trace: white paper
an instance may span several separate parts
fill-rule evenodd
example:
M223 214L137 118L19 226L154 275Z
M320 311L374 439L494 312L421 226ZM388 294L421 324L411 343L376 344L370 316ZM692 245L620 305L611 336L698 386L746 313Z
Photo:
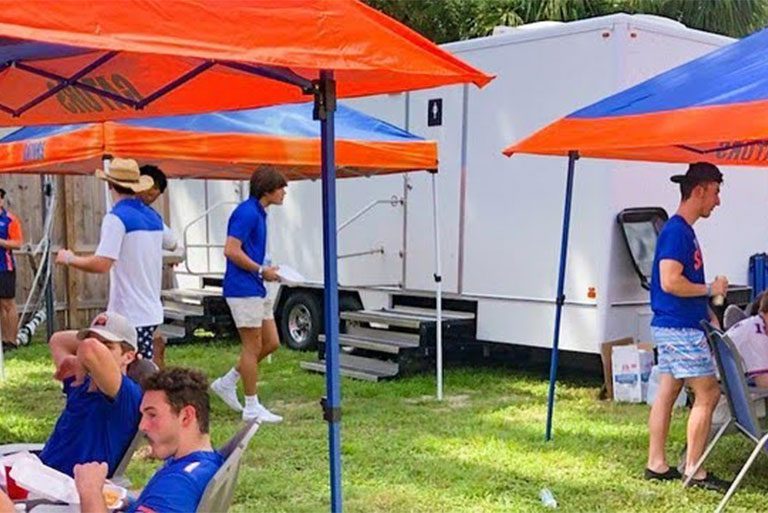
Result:
M11 469L10 475L18 485L34 494L50 500L75 504L79 503L79 498L73 478L41 463L38 459L25 458L15 461Z
M280 264L277 273L281 281L286 283L291 284L305 283L307 280L300 272L288 265Z

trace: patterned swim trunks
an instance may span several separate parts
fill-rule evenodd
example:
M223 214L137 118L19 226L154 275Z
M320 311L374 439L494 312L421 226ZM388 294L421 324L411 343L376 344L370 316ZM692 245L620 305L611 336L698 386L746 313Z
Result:
M658 351L658 364L660 372L669 374L678 379L715 375L715 366L713 356L703 331L691 328L664 328L651 326L651 330L654 341Z

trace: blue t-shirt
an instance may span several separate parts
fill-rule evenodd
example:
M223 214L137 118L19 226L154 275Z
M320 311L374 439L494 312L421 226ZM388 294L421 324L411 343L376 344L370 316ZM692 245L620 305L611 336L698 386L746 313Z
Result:
M681 216L675 215L669 219L662 229L657 242L651 280L651 306L654 314L651 325L657 327L701 329L700 321L708 318L708 299L705 295L698 297L680 297L664 292L661 287L659 265L660 261L666 259L675 260L683 265L682 275L692 283L705 284L704 266L702 253L693 229Z
M264 262L267 237L267 213L257 199L251 198L238 205L228 220L227 236L239 239L242 243L242 248L246 255L261 266ZM263 282L256 273L243 269L227 259L223 285L223 297L266 297L266 289Z
M64 389L67 399L65 407L57 422L51 435L39 456L43 463L72 477L74 464L96 461L108 463L108 476L112 475L136 433L140 419L140 405L142 398L142 391L139 385L129 377L123 376L119 391L112 399L97 389L89 393L90 377L86 377L82 385L72 386L73 378L65 380Z
M223 464L223 458L219 453L212 451L197 451L178 459L170 458L164 464L149 481L137 500L131 504L127 512L150 513L192 513L196 510L206 487L214 475Z

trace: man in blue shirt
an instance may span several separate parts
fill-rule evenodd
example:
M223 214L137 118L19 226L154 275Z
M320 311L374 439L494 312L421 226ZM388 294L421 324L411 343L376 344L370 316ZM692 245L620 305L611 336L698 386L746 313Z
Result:
M122 316L113 312L105 312L97 315L89 328L79 332L74 340L67 331L53 334L49 343L51 354L56 366L56 378L64 382L66 405L40 455L41 462L71 476L75 464L95 460L107 462L109 476L113 473L137 432L140 417L141 387L125 374L128 366L134 359L138 348L135 328Z
M129 505L128 513L190 513L195 511L209 482L223 463L223 458L211 448L209 432L209 401L207 380L200 371L178 368L169 368L151 376L144 382L145 394L141 404L142 418L140 428L147 438L154 458L165 459L165 462L149 481L136 501ZM91 513L107 513L107 507L102 491L106 477L106 464L98 462L92 462L75 467L75 480L81 503L81 510Z
M239 205L229 219L224 253L227 260L223 286L223 294L229 306L242 343L242 348L238 364L226 374L213 382L211 388L224 402L237 411L242 411L243 420L257 419L261 422L281 422L282 417L271 412L259 402L257 391L259 372L259 362L279 347L279 339L273 313L273 305L263 282L278 280L277 267L268 265L266 257L267 235L267 208L272 205L282 205L285 195L286 180L276 169L264 167L252 173L250 181L250 198ZM245 397L245 407L241 405L236 392L236 384L242 378Z
M700 324L702 320L709 319L717 323L708 306L708 296L723 296L727 293L728 280L720 275L710 284L706 285L702 252L692 226L699 218L707 218L720 203L719 195L722 175L717 167L708 163L700 162L690 165L686 174L673 176L671 181L680 184L681 200L677 213L663 226L657 243L651 281L651 306L654 314L651 324L652 335L658 351L658 362L661 378L657 396L650 411L649 422L649 454L645 477L652 480L681 479L680 473L666 463L665 448L673 405L684 384L692 389L695 400L688 419L687 439L686 473L693 469L703 452L711 425L712 415L720 396L720 389L715 376L714 360ZM700 468L690 481L693 486L725 491L731 484Z

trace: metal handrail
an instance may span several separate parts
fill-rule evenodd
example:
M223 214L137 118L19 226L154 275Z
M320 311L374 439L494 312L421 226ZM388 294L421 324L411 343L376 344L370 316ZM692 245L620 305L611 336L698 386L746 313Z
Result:
M224 247L223 245L206 243L207 244L187 244L188 232L191 227L202 219L206 218L211 211L226 205L238 205L240 202L230 201L223 201L215 204L207 209L197 217L188 223L185 227L183 233L184 255L184 264L188 274L195 275L203 275L210 274L210 267L207 272L205 271L193 271L189 266L189 256L188 252L189 248L205 248Z
M383 200L376 200L370 203L363 208L346 221L337 227L337 234L341 232L345 228L364 215L375 207L380 204L388 204L394 207L405 204L403 198L393 195L391 198Z

